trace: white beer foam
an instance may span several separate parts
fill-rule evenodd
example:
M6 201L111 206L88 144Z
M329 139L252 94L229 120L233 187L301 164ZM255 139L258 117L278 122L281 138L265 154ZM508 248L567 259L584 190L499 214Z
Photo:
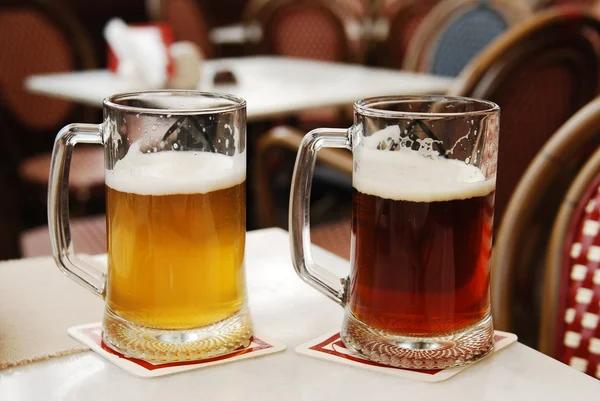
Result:
M469 165L462 161L448 159L437 156L425 156L413 151L405 149L394 151L360 148L355 152L354 157L356 167L353 177L353 187L360 192L389 199L419 202L427 202L465 199L487 195L495 189L495 179L486 180L482 171L475 166Z
M217 153L186 151L164 151L153 153L142 153L133 146L126 156L117 162L112 170L106 170L106 185L118 191L146 195L192 194L197 193L206 193L231 187L244 182L246 178L245 163L245 154L232 157Z

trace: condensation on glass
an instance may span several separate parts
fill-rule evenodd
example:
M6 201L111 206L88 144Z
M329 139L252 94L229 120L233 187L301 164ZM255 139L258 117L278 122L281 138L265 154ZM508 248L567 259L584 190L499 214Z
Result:
M438 369L471 363L488 354L493 349L493 329L490 305L490 260L499 127L499 107L493 103L474 99L430 96L426 97L384 97L361 100L355 103L355 124L349 129L317 129L306 135L299 149L292 183L290 217L292 258L296 271L307 282L345 308L341 336L347 347L373 361L403 368ZM353 199L350 274L346 279L337 277L315 262L311 254L309 216L311 182L317 153L323 147L345 148L353 151Z
M61 130L56 139L52 161L48 204L50 235L56 263L65 274L104 299L106 304L103 322L103 340L106 345L127 356L152 361L180 361L202 359L226 354L248 344L252 335L252 326L248 309L244 269L244 256L246 225L246 101L232 96L190 91L150 91L112 96L104 101L104 121L101 125L71 124ZM105 146L105 166L108 269L106 274L77 257L71 242L68 207L68 172L73 147L79 143L91 143Z

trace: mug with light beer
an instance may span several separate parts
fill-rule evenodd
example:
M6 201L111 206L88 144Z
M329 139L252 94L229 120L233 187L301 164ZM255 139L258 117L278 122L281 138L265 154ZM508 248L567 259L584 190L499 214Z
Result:
M246 112L244 100L233 96L189 91L149 91L115 95L104 100L104 120L102 124L71 124L61 129L55 141L49 187L49 224L54 257L58 266L65 274L104 299L106 303L103 321L103 341L109 347L127 356L152 361L179 361L203 359L225 354L249 344L252 328L247 303L244 267L246 223ZM71 241L68 205L68 179L70 162L74 146L79 143L104 145L105 159L106 211L108 265L106 274L76 256Z
M488 354L493 349L493 329L490 304L490 259L499 126L499 107L493 103L474 99L432 96L428 97L383 97L366 99L356 102L354 125L349 129L315 129L305 136L300 147L295 166L290 203L290 235L293 263L298 274L307 282L345 308L341 337L347 347L375 362L398 367L417 369L439 369L471 363ZM323 147L344 148L352 151L353 196L350 275L346 278L338 278L314 261L310 248L309 203L312 177L318 150Z

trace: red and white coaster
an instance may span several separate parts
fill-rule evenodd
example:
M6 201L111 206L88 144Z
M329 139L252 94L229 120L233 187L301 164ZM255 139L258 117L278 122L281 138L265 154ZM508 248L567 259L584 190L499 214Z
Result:
M345 346L340 337L339 332L333 332L319 337L309 342L299 346L295 349L297 353L320 359L336 362L342 364L413 380L428 382L437 382L445 380L455 375L475 364L458 367L439 370L415 370L386 366L368 360L354 353ZM495 331L495 345L493 350L489 357L500 350L517 341L517 336L511 333Z
M102 341L102 330L101 323L92 323L69 328L67 333L77 340L88 346L94 351L106 359L128 372L141 377L155 377L222 364L229 363L241 360L279 352L285 350L286 346L282 343L266 339L264 336L255 334L252 339L251 343L248 347L240 349L230 354L203 360L195 361L160 363L154 363L141 360L142 359L129 358L107 347Z

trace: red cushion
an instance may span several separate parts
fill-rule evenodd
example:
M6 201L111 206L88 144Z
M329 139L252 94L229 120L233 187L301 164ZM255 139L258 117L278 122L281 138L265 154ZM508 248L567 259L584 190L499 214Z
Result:
M335 254L345 259L350 259L351 224L351 219L345 219L340 221L321 225L314 227L311 231L311 242L321 247L326 250Z
M562 305L559 309L559 329L562 329L559 338L561 342L558 346L557 354L560 360L581 371L600 379L600 215L600 174L578 205L565 248L565 256L563 264L563 282L566 283L561 290Z
M88 254L98 254L106 252L106 221L105 216L90 217L73 219L70 225L74 248L77 253ZM26 231L20 237L22 257L27 257L48 256L52 255L52 251L49 234L47 225Z

